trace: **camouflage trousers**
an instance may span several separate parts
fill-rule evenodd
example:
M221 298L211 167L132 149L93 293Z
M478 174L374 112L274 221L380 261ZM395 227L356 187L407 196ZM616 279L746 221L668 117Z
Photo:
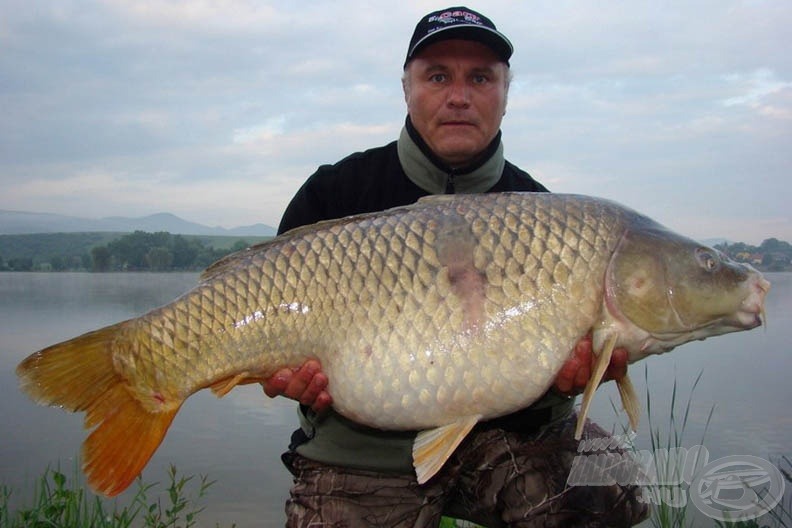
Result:
M648 517L648 507L640 499L640 490L633 486L608 485L596 486L567 486L567 479L579 444L573 437L576 415L534 434L507 432L500 429L474 430L451 457L440 472L424 485L419 485L413 475L384 474L321 464L292 453L284 454L284 460L295 477L286 508L288 528L395 527L438 527L442 515L468 520L487 527L610 527L631 526ZM592 422L587 422L584 432L585 439L608 437L608 433Z

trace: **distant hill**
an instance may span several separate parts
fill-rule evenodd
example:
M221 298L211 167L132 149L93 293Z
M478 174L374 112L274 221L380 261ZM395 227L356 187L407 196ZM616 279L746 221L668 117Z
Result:
M110 217L93 219L54 214L0 210L0 234L74 233L79 232L121 232L126 233L140 230L150 232L166 231L173 234L216 236L271 236L275 234L276 229L265 224L258 224L227 229L220 227L210 227L184 220L170 213L161 213L137 218L119 217Z

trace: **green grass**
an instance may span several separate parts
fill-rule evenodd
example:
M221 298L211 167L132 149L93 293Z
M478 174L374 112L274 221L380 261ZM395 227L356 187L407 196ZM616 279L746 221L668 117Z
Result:
M438 528L486 528L476 524L468 521L460 520L448 517L442 517Z
M31 505L26 505L11 511L12 491L7 485L0 485L0 528L127 528L131 526L150 528L190 528L196 525L198 517L204 508L200 504L213 482L202 476L198 478L179 476L175 467L171 466L169 472L169 484L164 494L152 495L158 484L145 484L138 478L136 492L128 506L120 507L117 501L108 501L88 492L81 486L76 484L76 477L71 481L59 470L47 469L36 482Z
M668 457L657 457L658 452L669 452L682 447L689 420L694 393L704 372L699 373L693 381L687 401L680 410L678 400L678 386L676 376L672 385L669 416L666 423L661 426L656 424L656 412L653 412L652 396L649 390L649 380L648 369L645 365L646 391L646 403L651 449L654 456L654 464L658 477L667 482L677 482L681 468L671 462ZM788 499L760 518L749 521L728 522L712 520L712 525L721 528L792 528L792 505ZM686 528L696 526L695 521L688 517L688 507L674 507L661 500L659 504L652 504L649 522L653 528ZM656 497L671 497L681 492L687 495L688 490L677 485L660 485L652 486ZM792 461L785 456L775 463L780 469L787 483L792 484ZM698 445L703 445L715 408L714 403L709 411ZM783 463L789 468L785 470Z
M660 449L667 453L682 446L683 440L688 423L694 392L704 372L699 372L690 389L690 394L684 407L684 411L680 420L677 409L677 378L674 378L671 395L670 411L667 425L663 428L654 425L648 379L648 369L645 365L647 413L652 451L655 455L654 460L657 473L666 482L679 481L681 468L668 459L656 456ZM683 528L688 525L687 520L687 507L672 507L664 501L652 507L651 524L657 528ZM670 486L658 485L656 490L659 496L672 496L673 493L686 492L675 485ZM714 403L709 411L702 435L698 445L704 445L704 441L715 407Z

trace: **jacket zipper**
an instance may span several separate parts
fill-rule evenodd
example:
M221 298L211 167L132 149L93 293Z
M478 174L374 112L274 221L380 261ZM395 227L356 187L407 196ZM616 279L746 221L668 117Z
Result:
M448 176L446 184L445 194L455 194L455 171L448 172Z

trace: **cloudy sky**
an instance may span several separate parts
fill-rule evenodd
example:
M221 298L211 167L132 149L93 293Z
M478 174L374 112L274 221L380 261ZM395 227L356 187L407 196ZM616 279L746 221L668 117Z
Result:
M322 1L0 0L0 209L57 213L86 217L139 216L166 211L198 223L231 227L261 222L276 226L292 194L318 165L337 161L348 153L389 142L397 136L406 112L400 86L401 65L415 22L425 12L448 6L438 2ZM792 3L787 0L577 1L554 0L490 1L466 4L487 14L514 43L513 83L503 127L506 156L556 192L575 192L612 198L650 215L670 227L697 238L722 237L757 244L769 236L792 241L792 35Z

